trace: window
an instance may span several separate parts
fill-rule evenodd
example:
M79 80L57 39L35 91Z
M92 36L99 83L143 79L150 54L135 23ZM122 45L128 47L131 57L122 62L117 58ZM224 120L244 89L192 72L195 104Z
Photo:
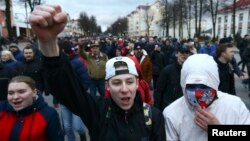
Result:
M239 21L242 22L243 20L243 13L240 13L239 17Z
M221 17L218 18L218 23L221 23Z
M224 30L224 34L226 37L227 33L227 28L225 28Z
M228 16L223 17L225 18L224 21L226 24L228 21Z
M239 28L238 31L238 32L241 36L242 30L242 28Z

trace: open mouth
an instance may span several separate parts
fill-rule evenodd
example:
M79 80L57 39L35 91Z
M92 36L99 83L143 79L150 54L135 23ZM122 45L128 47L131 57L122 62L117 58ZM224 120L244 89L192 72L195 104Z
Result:
M13 102L13 103L15 107L19 107L21 105L22 101L17 101L19 102Z
M130 98L129 97L125 97L120 100L124 101L125 101L125 102L130 100Z
M121 98L122 102L122 105L126 106L130 104L130 99L132 98L128 97L123 97L125 98Z

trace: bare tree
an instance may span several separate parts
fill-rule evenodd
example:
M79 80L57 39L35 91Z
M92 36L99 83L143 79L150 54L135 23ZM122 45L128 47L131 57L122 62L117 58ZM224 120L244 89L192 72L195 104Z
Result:
M193 8L192 10L193 5L191 4L193 4L192 0L188 0L185 2L186 6L184 14L185 12L185 16L187 28L188 37L191 38L191 22L193 17L192 16Z
M197 36L198 30L198 0L195 0L194 4L194 8L195 12L194 11L195 15L195 36Z
M212 19L213 31L213 39L214 41L216 37L215 33L217 32L215 32L217 20L217 13L218 15L217 11L218 13L219 0L213 1L215 0L210 0L210 10Z
M91 16L90 19L90 27L89 25L90 29L90 33L93 35L96 35L97 29L97 22L95 17L93 16Z
M145 13L144 18L146 26L147 36L151 35L150 34L150 29L152 22L154 18L152 11L151 12L148 6L145 10Z
M173 26L173 35L174 39L176 36L175 32L176 28L177 18L176 18L178 14L177 14L176 10L178 9L177 6L177 5L176 1L175 1L172 8L173 16L173 24L172 22Z
M122 18L118 18L114 23L112 23L110 27L109 26L105 32L106 33L110 33L114 35L121 36L125 35L125 33L128 29L128 22L126 17Z
M236 0L233 0L233 10L232 19L233 17L232 22L233 22L232 25L232 29L231 27L233 36L234 38L236 35L236 29L235 31L236 23Z
M88 35L89 33L89 18L86 12L81 12L79 18L79 27L80 27L83 32L84 30L84 35L86 36L90 36Z
M79 22L78 24L81 30L84 31L84 35L87 36L95 35L99 34L101 29L100 27L97 23L96 18L95 16L91 16L89 17L86 12L81 12L79 18Z
M199 14L199 21L198 32L198 36L202 35L201 34L201 26L202 16L204 12L203 11L204 4L205 2L204 1L206 0L199 0L199 2L200 6L199 4L200 8L199 11L200 9Z
M195 20L195 36L199 37L201 33L201 29L202 17L205 12L205 9L204 8L207 3L207 0L195 0L194 3Z
M183 25L184 17L183 19L184 11L184 0L179 0L178 8L179 10L178 9L179 13L179 17L178 15L179 19L179 38L182 39L183 37Z
M5 8L5 12L6 22L5 22L7 27L8 35L8 39L11 40L13 36L12 27L11 17L11 13L10 9L12 5L11 6L10 0L5 0L6 7Z
M19 0L20 2L25 4L25 7L27 7L27 4L29 6L30 10L31 13L34 9L36 5L39 5L45 2L42 0Z
M169 30L170 22L169 24L170 18L170 11L168 0L162 0L161 3L163 6L164 4L164 8L161 9L161 13L162 17L161 22L161 27L163 27L165 31L165 35L168 36L169 36Z

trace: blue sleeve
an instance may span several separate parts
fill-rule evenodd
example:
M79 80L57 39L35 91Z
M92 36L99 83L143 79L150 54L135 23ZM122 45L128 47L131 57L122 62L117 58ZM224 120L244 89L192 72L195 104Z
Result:
M80 60L76 59L73 59L75 60L71 62L73 69L80 80L83 86L84 86L87 90L91 82L91 79L88 73L88 71L85 65L83 64L82 63Z

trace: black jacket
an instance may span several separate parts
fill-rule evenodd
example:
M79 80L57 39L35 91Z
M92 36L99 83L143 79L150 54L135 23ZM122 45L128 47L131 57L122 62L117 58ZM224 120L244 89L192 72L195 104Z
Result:
M92 141L165 141L166 139L164 124L164 119L162 113L158 110L152 107L152 129L149 131L145 124L145 120L143 112L143 108L141 100L137 97L135 100L135 103L130 110L126 111L121 109L109 98L98 97L92 96L86 92L86 91L82 86L79 80L75 77L67 57L61 54L59 57L54 57L50 58L42 57L43 61L43 66L45 69L44 77L47 82L52 95L53 95L62 103L74 113L80 117L86 125L89 131L90 136Z
M219 74L220 81L219 88L218 88L220 91L234 95L236 95L235 86L234 74L232 66L230 63L225 63L227 64L222 63L217 59L219 58L215 58L216 63L217 61Z
M36 84L36 88L42 92L44 91L44 82L42 74L41 61L39 58L36 57L32 60L27 61L24 59L22 63L22 68L20 72L21 76L22 75L28 76L35 80Z
M162 111L164 110L164 108L174 101L182 96L183 96L182 87L181 89L180 80L181 66L176 60L176 62L166 66L166 67L163 68L157 82L156 90L154 92L154 106L158 108Z
M0 101L2 100L6 100L7 94L7 89L9 81L13 76L17 75L17 72L10 68L6 66L4 66L0 61Z

